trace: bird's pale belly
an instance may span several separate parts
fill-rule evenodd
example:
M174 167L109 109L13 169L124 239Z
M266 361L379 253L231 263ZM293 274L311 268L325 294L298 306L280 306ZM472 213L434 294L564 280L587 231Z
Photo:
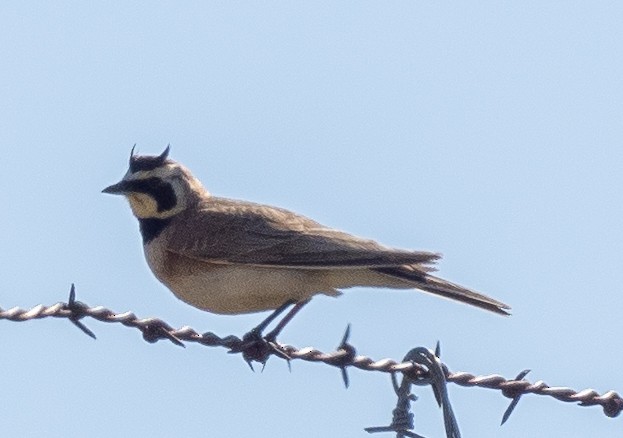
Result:
M172 291L181 300L195 307L215 313L230 314L249 313L275 309L289 300L300 301L308 299L317 294L337 295L339 293L325 282L322 276L314 271L293 269L254 267L250 266L202 262L173 254L150 251L146 253L148 263L156 277Z
M177 277L175 282L167 285L180 299L196 307L215 313L246 313L274 309L290 300L301 301L311 298L315 294L333 292L322 290L324 285L319 284L303 271L296 271L285 269L257 268L245 266L229 265L215 265L199 273Z

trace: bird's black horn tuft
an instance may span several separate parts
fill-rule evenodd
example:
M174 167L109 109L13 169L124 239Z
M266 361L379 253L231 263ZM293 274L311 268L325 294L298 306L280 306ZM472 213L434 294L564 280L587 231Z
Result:
M136 145L136 143L135 143L132 148L131 151L129 160L130 164L133 162L134 157L134 153Z
M158 159L162 164L166 160L169 154L170 150L170 144L168 144L164 151L159 155Z

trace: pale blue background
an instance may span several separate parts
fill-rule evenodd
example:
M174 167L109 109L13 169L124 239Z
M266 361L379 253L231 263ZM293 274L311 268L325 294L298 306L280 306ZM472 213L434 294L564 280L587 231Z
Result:
M336 346L348 321L353 325L352 341L362 355L400 359L411 347L442 342L442 356L451 369L512 377L526 367L534 370L528 377L555 385L623 391L621 338L623 218L623 3L614 1L432 2L229 2L46 2L4 1L0 6L0 158L2 275L0 307L28 306L65 300L72 281L81 300L206 331L240 335L263 318L263 314L236 317L208 315L178 301L152 277L143 258L137 224L124 200L99 194L101 189L124 175L131 145L144 153L158 153L171 142L173 158L187 164L213 193L279 205L309 215L324 223L395 246L442 251L441 275L511 303L514 315L507 319L415 292L353 290L336 300L324 296L313 301L281 336L284 342L330 350ZM240 357L193 345L183 350L168 343L146 344L134 329L86 321L99 337L94 342L65 321L46 320L24 323L0 322L1 374L0 416L4 436L364 437L363 427L388 424L395 401L387 375L352 370L350 390L344 390L337 369L295 361L290 374L284 362L272 359L263 374L250 372ZM542 397L525 396L507 425L498 427L508 401L495 391L450 386L450 394L464 437L619 437L623 419L607 419L598 408L583 408ZM442 436L442 420L428 388L417 389L416 432L429 437Z

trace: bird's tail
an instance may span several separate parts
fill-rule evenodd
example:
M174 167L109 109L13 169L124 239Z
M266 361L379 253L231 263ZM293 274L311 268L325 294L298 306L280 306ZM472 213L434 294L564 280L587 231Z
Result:
M413 270L406 267L398 267L394 268L377 268L374 270L386 275L404 280L410 284L415 288L440 296L458 301L500 314L505 315L509 315L510 307L504 303L487 296L419 270Z

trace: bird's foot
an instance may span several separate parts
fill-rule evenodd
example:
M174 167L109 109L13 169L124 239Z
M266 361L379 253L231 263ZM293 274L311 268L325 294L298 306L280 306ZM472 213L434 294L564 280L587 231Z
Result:
M242 353L244 359L253 371L252 362L259 362L264 366L271 355L275 354L285 359L290 360L289 356L280 349L276 341L277 332L273 331L263 337L260 328L256 327L245 334L242 339L240 344L230 350L230 353Z
M288 301L278 308L256 327L244 335L239 345L231 349L229 353L236 353L241 352L245 360L253 371L252 362L259 362L265 365L269 357L273 354L277 355L289 362L291 358L288 355L279 345L276 341L277 337L292 318L309 300L300 302ZM295 305L278 324L274 329L264 336L262 334L269 324L275 320L280 314L293 304Z

